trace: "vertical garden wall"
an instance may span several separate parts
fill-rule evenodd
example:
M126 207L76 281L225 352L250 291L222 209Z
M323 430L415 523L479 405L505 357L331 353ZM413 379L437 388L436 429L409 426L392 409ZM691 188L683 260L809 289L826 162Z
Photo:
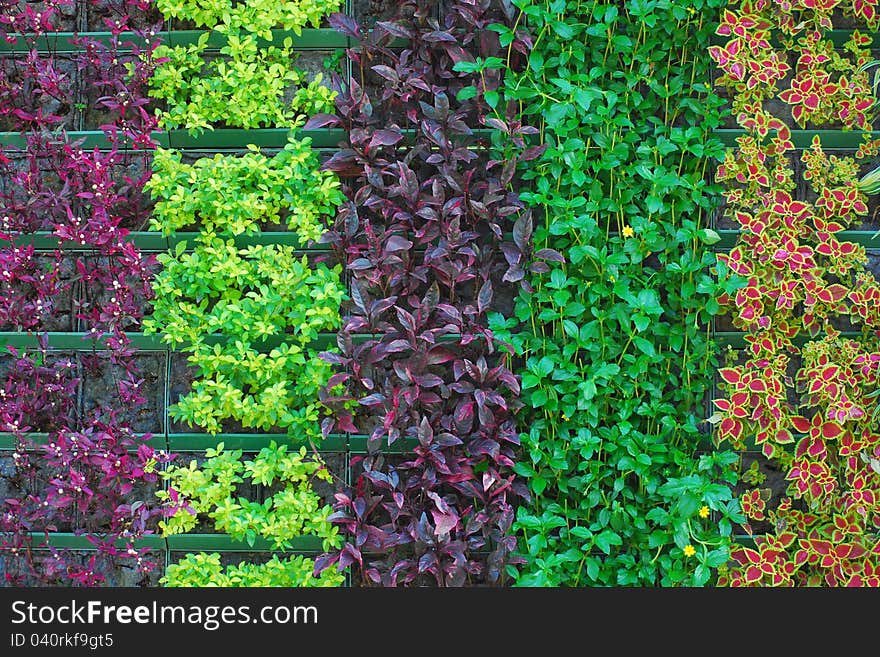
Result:
M118 0L22 2L0 2L0 342L0 569L7 585L116 586L873 586L880 583L880 440L877 433L878 299L875 246L878 166L876 10L871 2L786 3L730 0L589 2L570 0L496 0L219 2Z

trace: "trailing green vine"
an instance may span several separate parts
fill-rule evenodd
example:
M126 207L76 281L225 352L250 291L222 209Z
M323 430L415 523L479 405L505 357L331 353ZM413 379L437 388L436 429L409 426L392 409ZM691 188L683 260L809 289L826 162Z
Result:
M730 556L733 523L742 517L732 492L736 453L709 450L701 423L718 358L708 331L722 293L735 290L738 280L713 276L719 266L710 247L720 238L708 225L718 203L717 188L706 182L708 161L724 152L711 131L720 125L722 101L711 93L704 55L721 0L695 0L688 8L663 0L604 3L514 0L522 15L514 28L496 27L508 59L488 66L509 67L501 95L496 120L518 120L540 126L540 144L531 146L515 183L530 211L517 220L506 280L522 281L512 320L494 314L491 325L497 338L511 342L525 364L521 372L524 407L518 415L524 453L514 470L528 480L533 502L519 507L515 526L527 563L508 567L519 586L706 585Z

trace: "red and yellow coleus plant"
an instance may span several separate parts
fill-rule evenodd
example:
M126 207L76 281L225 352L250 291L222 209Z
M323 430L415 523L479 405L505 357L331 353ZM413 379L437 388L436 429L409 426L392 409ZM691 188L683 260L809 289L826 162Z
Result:
M860 223L869 212L867 196L858 176L864 160L878 155L878 143L867 137L854 155L827 154L818 136L798 155L792 130L821 128L870 131L874 99L866 71L872 38L858 29L842 47L836 47L829 35L834 10L860 20L868 31L880 25L875 2L807 1L761 1L732 2L716 32L728 41L709 50L721 73L715 84L730 91L733 115L744 132L718 168L716 179L726 185L726 211L742 228L738 244L719 258L745 285L723 300L735 327L745 332L746 350L719 372L723 397L715 400L716 439L742 450L755 448L784 471L788 485L781 500L770 503L766 491L756 488L742 492L740 500L745 516L772 529L754 535L754 547L742 545L719 580L720 585L770 585L875 586L880 584L880 438L873 414L880 362L880 285L865 268L868 260L864 246L841 239L840 232Z

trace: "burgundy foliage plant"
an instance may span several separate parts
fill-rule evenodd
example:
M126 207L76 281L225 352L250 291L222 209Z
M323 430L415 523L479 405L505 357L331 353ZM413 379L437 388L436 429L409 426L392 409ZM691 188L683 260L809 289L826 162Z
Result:
M515 164L490 160L488 133L522 141L530 130L488 116L484 92L498 85L498 71L456 72L454 65L499 55L498 35L485 28L493 22L509 22L513 13L510 3L486 0L449 1L400 2L396 20L380 21L369 31L348 16L334 15L331 25L358 43L347 52L354 71L350 84L336 78L336 114L315 116L307 126L344 128L349 138L325 165L342 177L348 200L324 240L338 251L350 276L351 300L343 310L344 326L338 337L340 352L323 355L340 369L330 387L343 382L362 413L339 412L335 425L328 422L323 428L369 434L367 456L353 458L352 485L338 492L333 520L349 540L342 549L318 558L316 570L350 568L365 586L504 584L517 542L510 532L516 500L529 494L512 472L519 439L514 421L520 384L511 371L510 349L496 341L487 326L487 311L507 310L513 293L502 279L508 268L503 250L523 206L508 187ZM342 408L344 399L329 397L324 402Z

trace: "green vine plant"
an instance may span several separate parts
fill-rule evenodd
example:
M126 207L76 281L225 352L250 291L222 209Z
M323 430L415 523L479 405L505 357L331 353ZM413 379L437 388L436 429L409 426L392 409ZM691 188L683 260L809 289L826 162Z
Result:
M697 0L684 6L663 0L583 3L575 0L513 0L522 15L513 28L494 26L508 53L507 61L477 63L507 70L501 90L469 89L495 108L494 127L518 121L540 127L540 145L529 145L514 185L528 209L513 228L519 253L506 253L511 266L504 279L522 282L512 319L495 314L490 325L497 338L511 343L522 361L521 457L514 470L528 481L533 501L519 507L515 524L525 564L507 568L519 586L699 586L711 584L730 557L735 523L743 518L734 494L737 454L712 448L702 421L718 358L709 330L721 297L740 283L727 275L711 250L720 237L708 224L719 202L718 189L707 181L707 162L724 151L711 132L721 124L723 101L712 93L704 55L721 0ZM497 159L509 159L501 147Z
M162 473L170 486L157 494L168 509L168 515L159 525L165 536L191 532L201 520L211 522L216 530L254 547L258 538L268 542L273 550L287 551L293 548L295 539L307 536L318 537L325 551L342 545L338 529L327 521L332 510L312 489L312 479L331 481L331 476L324 465L308 458L306 447L294 452L274 442L244 462L242 450L226 450L223 443L205 453L206 461L200 466L195 459L186 466L173 465ZM169 587L236 586L336 586L342 583L344 575L328 569L316 578L313 573L313 561L301 555L291 555L281 558L276 554L262 564L246 563L222 565L220 553L188 555L178 563L169 565L160 583ZM258 484L271 491L261 503L236 493L240 485Z

